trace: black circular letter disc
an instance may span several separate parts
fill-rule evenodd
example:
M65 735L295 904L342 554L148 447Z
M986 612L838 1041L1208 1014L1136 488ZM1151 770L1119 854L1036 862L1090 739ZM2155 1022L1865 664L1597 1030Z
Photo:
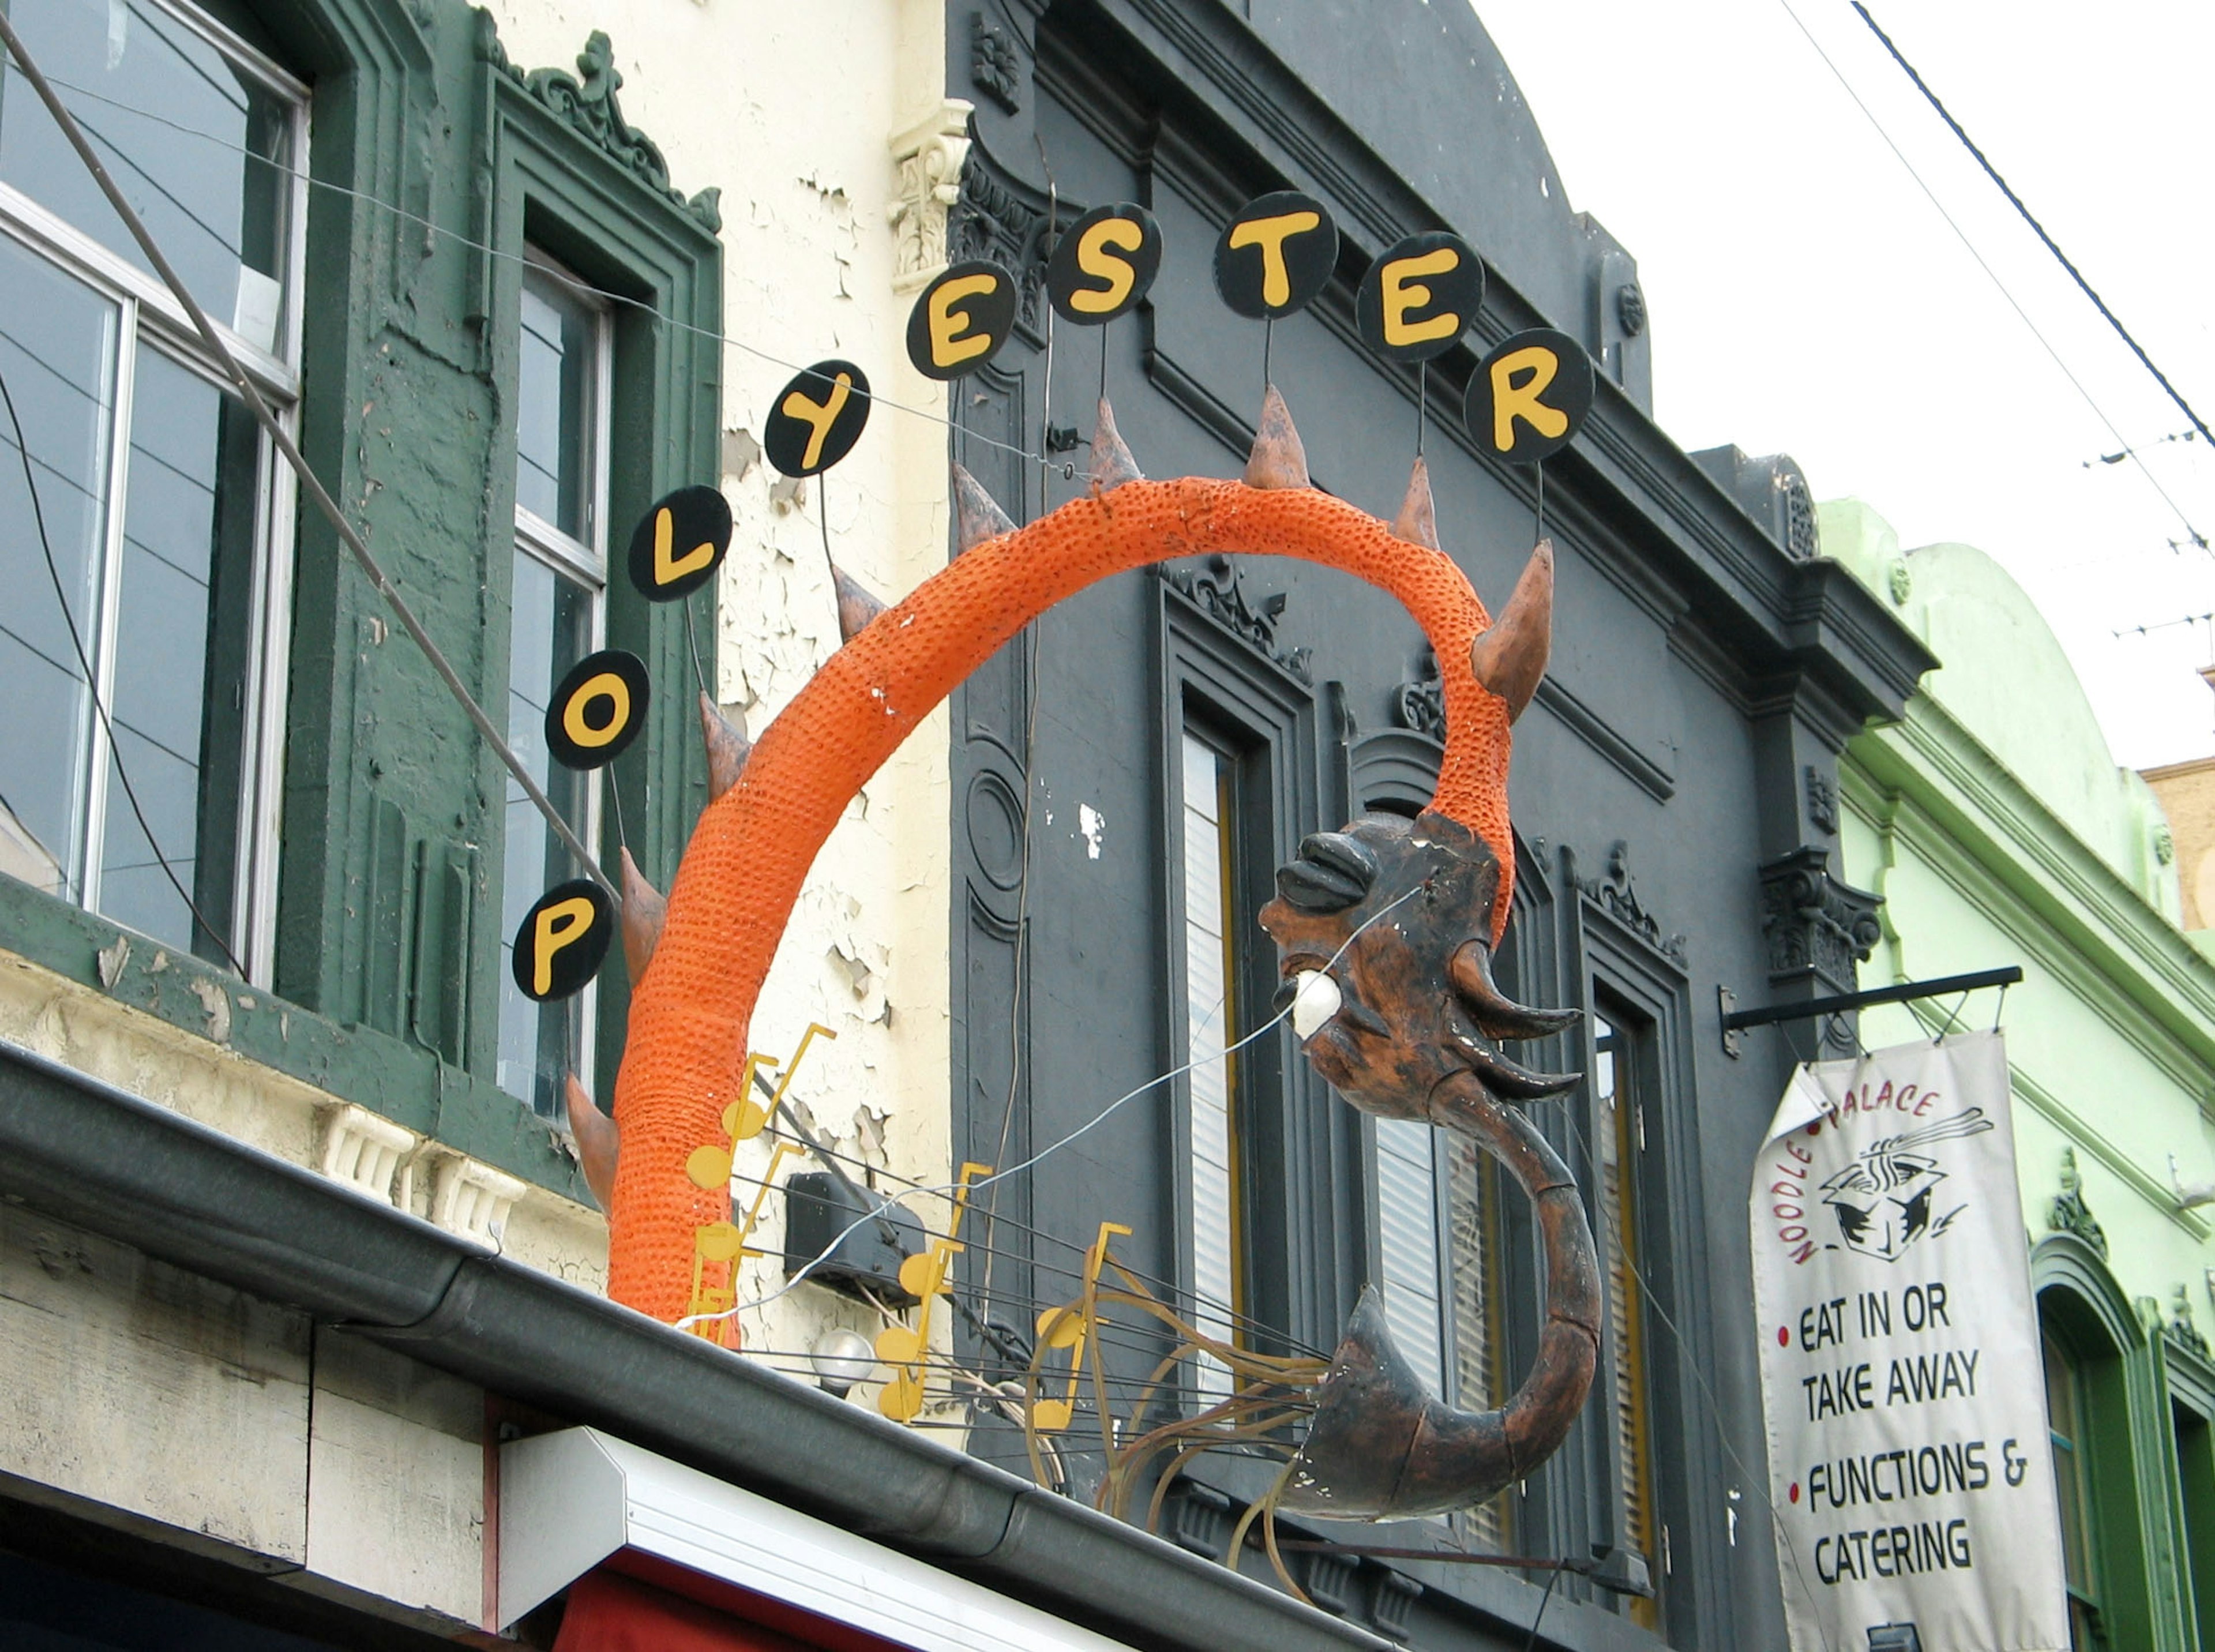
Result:
M1048 297L1058 316L1077 325L1102 325L1123 315L1145 297L1159 271L1163 250L1162 233L1151 214L1137 204L1121 203L1097 207L1082 216L1061 236L1048 262L1046 279Z
M1482 264L1473 249L1459 237L1442 230L1408 236L1379 257L1371 267L1357 291L1356 314L1360 335L1371 349L1394 361L1419 361L1433 358L1453 347L1478 312L1485 286Z
M1510 463L1533 464L1553 455L1572 440L1591 409L1597 390L1591 358L1577 340L1555 329L1539 329L1512 335L1489 353L1471 378L1464 407L1466 426L1481 449Z
M727 550L733 530L731 508L718 488L696 485L674 490L651 507L634 531L628 552L628 570L635 587L650 601L679 600L709 582Z
M645 664L635 654L611 648L585 657L568 672L551 696L543 724L548 749L555 759L572 770L589 771L606 765L622 753L642 729L650 700L650 685Z
M923 289L911 310L906 330L906 348L912 364L926 377L944 382L958 378L980 369L997 354L1012 332L1016 313L1016 289L1013 279L1000 264L976 259L953 265Z
M772 465L785 476L797 478L814 476L838 463L853 449L868 421L870 405L868 380L857 365L836 359L819 362L799 373L779 392L764 422L764 451Z
M1218 293L1235 313L1255 318L1277 318L1305 307L1326 286L1335 267L1338 236L1334 221L1320 202L1299 192L1285 191L1265 195L1241 208L1218 240L1213 263Z
M604 961L616 926L615 903L595 881L580 877L555 886L535 902L518 926L512 941L512 974L518 988L529 999L543 1002L571 997L591 981Z

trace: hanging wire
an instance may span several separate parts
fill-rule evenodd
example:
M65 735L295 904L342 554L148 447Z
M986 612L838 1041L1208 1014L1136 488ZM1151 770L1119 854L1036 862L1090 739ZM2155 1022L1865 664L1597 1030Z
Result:
M51 85L244 157L273 174L378 210L423 230L426 234L493 259L524 264L525 256L448 228L374 193L318 177L220 136L107 96L92 89L54 77L46 77ZM804 372L812 364L790 360L735 335L721 333L660 311L649 302L591 284L566 271L543 265L531 266L581 295L646 315L661 326L726 345L771 365L794 372ZM899 402L880 392L856 388L851 393L860 399L953 429L955 422L942 413ZM966 429L965 436L1024 460L1046 462L1030 449ZM117 150L117 158L130 166L129 156ZM135 5L128 6L133 15L144 17ZM160 187L149 177L149 187Z
M713 700L715 697L710 692L699 648L691 604L689 598L680 603L685 623L689 654L699 692Z
M1225 1059L1267 1035L1289 1018L1294 1007L1289 1003L1267 1022L1225 1049L1189 1060L1126 1091L1064 1137L1020 1162L967 1183L971 1193L1022 1173L1079 1140L1130 1102L1151 1090L1211 1062ZM788 1279L787 1284L745 1306L759 1306L782 1297L805 1282L813 1271L831 1257L847 1237L882 1215L879 1210L865 1212L832 1237L822 1251ZM1427 886L1420 883L1374 913L1354 930L1322 967L1325 972L1335 965L1359 936L1409 900L1426 893ZM737 1307L715 1312L687 1316L675 1322L678 1330L727 1318L741 1310ZM887 1206L924 1194L942 1195L960 1191L960 1183L952 1182L912 1190L886 1201Z
M24 432L4 376L0 376L0 402L3 402L13 432L45 564L78 664L83 672L87 695L106 734L109 758L132 814L162 873L184 905L199 931L216 945L235 973L243 979L247 972L223 935L211 924L164 854L127 772L111 715L100 694L97 679L71 607L51 543Z

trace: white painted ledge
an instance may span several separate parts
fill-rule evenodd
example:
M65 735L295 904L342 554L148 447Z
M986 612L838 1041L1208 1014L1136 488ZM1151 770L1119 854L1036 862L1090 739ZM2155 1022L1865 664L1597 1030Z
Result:
M579 1427L502 1446L499 1504L499 1624L503 1629L592 1568L625 1550L663 1560L921 1652L1129 1652L1123 1645L870 1541L592 1429Z

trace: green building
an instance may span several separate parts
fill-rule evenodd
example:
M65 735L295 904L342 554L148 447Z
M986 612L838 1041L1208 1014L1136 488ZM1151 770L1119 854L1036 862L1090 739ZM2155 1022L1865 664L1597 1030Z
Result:
M2024 1218L2038 1299L2077 1645L2135 1649L2215 1645L2215 1360L2195 1320L2215 1286L2209 1212L2187 1207L2193 1185L2215 1181L2215 967L2181 930L2174 845L2158 802L2144 780L2115 765L2073 668L2028 596L1991 556L1948 543L1902 552L1893 530L1866 506L1848 501L1821 507L1823 547L1891 604L1940 660L1899 722L1863 732L1841 760L1838 808L1845 879L1881 896L1882 938L1861 975L1866 987L2020 963L2025 978L2004 997ZM1866 1012L1860 1036L1871 1048L1993 1020L1999 1009L1989 991L1967 1001L1928 1000Z

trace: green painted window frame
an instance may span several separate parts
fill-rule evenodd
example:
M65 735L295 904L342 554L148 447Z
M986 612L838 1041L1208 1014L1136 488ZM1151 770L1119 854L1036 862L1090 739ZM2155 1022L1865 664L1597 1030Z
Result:
M488 15L456 0L212 0L214 14L249 31L313 87L309 217L300 442L311 465L363 528L482 701L498 703L506 689L508 563L512 553L513 433L479 414L487 386L502 384L494 313L503 279L519 286L519 268L471 243L519 251L525 224L590 276L648 304L618 320L610 510L613 544L662 491L717 476L722 266L714 191L684 200L668 188L657 152L601 97L566 72L511 69ZM319 515L298 513L276 989L272 993L17 881L0 875L0 946L73 982L580 1203L591 1202L579 1168L551 1130L493 1082L497 1020L467 1009L490 1003L500 938L487 924L469 921L435 985L455 1009L427 1030L419 1016L381 1025L371 1010L377 947L377 762L390 755L365 734L364 670L428 677ZM684 605L611 604L607 641L641 654L660 693L638 748L615 766L633 851L646 875L665 888L707 794L685 612L705 654L717 635L713 585ZM416 353L419 430L433 427L482 482L468 568L452 572L454 537L426 541L373 469L371 437L394 433L363 411L383 357L402 345ZM456 841L481 840L502 792L496 759L482 749L438 769L404 801L426 817L443 807ZM601 979L597 1091L605 1101L621 1053L629 985L618 949ZM390 633L394 644L372 667L365 640ZM586 57L612 65L605 39L594 36ZM477 875L467 861L445 868L457 885ZM496 912L482 881L464 898ZM403 1003L411 986L383 983Z
M2215 1358L2180 1341L2174 1325L2160 1342L2168 1396L2174 1474L2173 1508L2184 1617L2194 1628L2201 1647L2215 1648Z

